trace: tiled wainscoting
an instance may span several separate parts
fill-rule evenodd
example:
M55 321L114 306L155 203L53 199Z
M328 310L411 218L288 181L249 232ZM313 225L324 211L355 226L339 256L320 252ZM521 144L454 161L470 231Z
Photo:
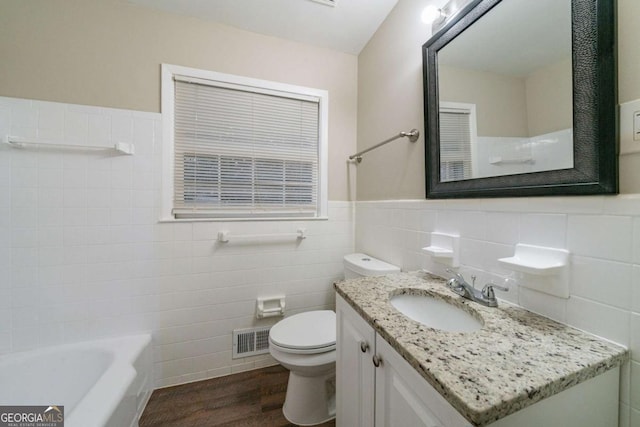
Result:
M474 273L480 286L493 279L500 284L507 276L511 290L498 296L534 311L630 347L633 360L623 368L621 387L621 427L640 426L640 195L609 197L537 198L478 200L357 202L356 207L356 249L381 258L409 271L423 268L445 275L444 266L432 262L429 256L420 250L430 243L430 231L460 234L461 270L467 279ZM520 278L498 266L497 259L512 256L517 243L568 249L571 253L570 280L570 299L562 299L517 286Z
M0 143L0 352L9 352L62 343L147 331L153 333L156 383L159 387L223 375L272 364L273 360L267 355L232 360L232 329L275 323L276 319L254 320L256 297L286 294L287 314L334 305L332 282L342 276L342 257L353 250L354 235L352 202L329 202L329 221L284 221L159 223L161 144L161 114L6 98L0 98L0 136L30 137L73 144L111 145L117 142L135 143L135 156L118 155L113 153L50 149L18 149ZM295 233L298 227L307 228L306 240L267 241L251 240L221 244L216 241L218 230L228 230L233 234Z
M0 147L0 352L9 352L56 344L145 331L153 332L156 383L158 387L218 376L274 363L268 356L231 360L231 330L275 321L255 321L255 297L286 293L288 313L333 306L332 281L342 276L342 256L354 250L354 205L348 202L329 202L329 221L284 221L159 223L160 188L161 114L6 98L0 98L0 136L33 137L57 142L108 145L118 142L135 143L136 155L128 156L104 152ZM623 369L621 392L621 426L640 426L640 196L543 198L448 201L400 201L360 202L355 205L355 248L410 270L424 268L443 274L445 269L419 250L429 244L429 231L460 233L462 272L477 275L479 284L511 275L496 263L497 258L512 256L516 242L569 249L571 253L570 299L564 300L517 286L518 278L511 278L511 291L498 296L561 321L631 347L633 361ZM216 242L217 231L225 229L232 234L294 233L297 228L306 227L308 238L302 241L246 241L223 244Z

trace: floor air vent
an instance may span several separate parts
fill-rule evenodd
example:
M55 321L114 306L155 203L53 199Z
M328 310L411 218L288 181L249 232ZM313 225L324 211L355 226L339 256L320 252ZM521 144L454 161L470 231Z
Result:
M233 350L232 357L233 359L268 353L269 349L269 342L268 340L270 327L261 327L259 328L238 329L233 331Z

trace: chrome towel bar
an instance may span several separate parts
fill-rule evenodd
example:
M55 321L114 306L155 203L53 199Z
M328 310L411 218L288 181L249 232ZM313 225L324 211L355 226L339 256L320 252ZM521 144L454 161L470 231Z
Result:
M362 159L362 155L368 152L376 149L384 145L400 138L405 137L409 138L409 142L416 142L419 136L419 132L417 129L413 129L408 132L401 132L396 135L373 146L352 155L347 158L350 160L354 160L354 158L357 163L361 163Z

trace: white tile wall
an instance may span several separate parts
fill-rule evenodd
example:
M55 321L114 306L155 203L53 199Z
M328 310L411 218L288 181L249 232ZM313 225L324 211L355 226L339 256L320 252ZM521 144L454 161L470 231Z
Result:
M311 309L333 307L332 281L342 276L342 256L353 251L354 234L352 203L329 202L329 221L158 223L161 147L161 114L148 113L0 97L0 136L34 137L58 142L103 145L125 142L135 143L135 157L107 153L46 149L18 149L0 145L0 352L20 351L53 344L150 331L154 336L156 386L165 386L265 366L274 362L268 355L231 360L231 330L276 322L254 320L256 297L286 293L288 314ZM235 234L289 233L306 226L308 238L302 241L216 244L217 231L224 228Z
M360 202L356 203L356 250L387 260L407 270L423 268L445 276L444 266L432 262L420 249L429 243L429 231L453 232L461 235L461 271L467 276L477 274L479 284L489 281L508 282L511 289L508 293L497 292L500 297L537 312L627 346L631 349L632 362L623 367L621 383L621 410L620 427L640 427L640 194L612 197L570 197L437 201L392 201ZM568 249L572 255L569 275L570 298L566 300L518 286L524 278L499 267L496 258L511 256L517 243L527 243ZM422 219L408 221L408 217Z
M273 364L268 356L231 360L231 330L270 322L254 320L255 297L285 292L289 313L333 306L331 282L342 274L342 256L355 248L411 270L424 268L444 275L443 267L433 263L419 249L429 244L429 231L449 231L461 234L463 272L477 274L479 283L490 280L508 281L512 289L500 297L631 347L633 362L624 369L621 390L621 426L640 426L640 196L436 201L357 202L355 229L351 202L330 202L330 221L301 222L158 223L161 138L161 116L157 114L0 97L0 137L7 135L98 145L132 141L136 146L135 157L94 153L0 147L0 352L18 351L48 345L151 330L154 336L157 386L176 384ZM568 248L572 253L569 301L518 287L518 278L497 265L496 258L510 256L518 242ZM289 233L304 225L310 237L298 244L293 241L283 243L217 244L215 238L218 230L227 229L236 234Z

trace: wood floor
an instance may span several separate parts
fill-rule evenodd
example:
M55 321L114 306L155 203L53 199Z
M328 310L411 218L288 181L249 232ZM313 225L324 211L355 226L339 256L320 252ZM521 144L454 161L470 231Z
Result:
M294 426L284 418L282 412L289 372L279 365L261 369L179 386L155 390L140 420L140 427L193 427L226 426L261 427ZM335 426L335 420L321 425L324 427Z

